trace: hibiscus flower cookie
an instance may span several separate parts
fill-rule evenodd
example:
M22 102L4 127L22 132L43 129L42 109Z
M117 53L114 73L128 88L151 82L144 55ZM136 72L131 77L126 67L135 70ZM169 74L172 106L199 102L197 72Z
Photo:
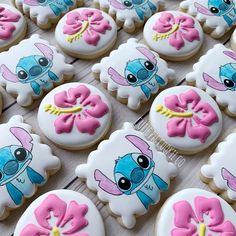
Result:
M142 27L145 21L153 14L159 10L164 7L164 1L162 0L142 0L138 1L130 0L94 0L95 6L106 12L107 12L116 19L116 22L119 27L123 27L124 31L129 32L127 33L132 33L138 28Z
M46 41L42 39L37 35L33 35L31 38L21 41L21 43L13 47L8 51L0 54L0 85L6 87L7 92L17 97L17 103L22 106L28 106L32 104L33 100L41 97L44 91L48 91L52 89L54 85L57 85L73 77L74 73L74 69L72 65L66 64L64 56L60 53Z
M215 194L201 189L193 188L189 188L178 192L170 197L163 206L159 213L156 221L156 225L155 236L187 236L200 235L198 236L212 235L210 236L231 235L236 235L236 214L229 204Z
M192 17L184 13L176 11L165 11L163 12L157 13L150 18L145 25L143 35L145 41L150 48L160 54L160 56L166 59L174 61L180 61L185 60L191 57L196 54L202 45L204 37L201 25Z
M55 143L67 149L84 149L98 142L106 134L110 127L112 116L112 109L110 103L103 93L93 86L88 84L80 83L67 83L56 88L49 93L43 100L39 108L38 115L38 122L41 129L48 138Z
M26 198L30 198L35 194L37 187L45 184L49 176L59 170L60 166L60 162L58 158L52 155L51 149L46 145L41 143L39 135L32 134L32 127L23 122L23 117L19 116L15 116L10 119L8 123L0 125L0 133L5 135L0 137L0 196L1 194L0 203L0 218L1 220L7 217L10 211L21 206Z
M74 235L83 236L105 236L105 231L103 222L100 214L93 202L85 196L81 194L74 191L68 190L55 190L47 193L43 195L38 198L29 206L21 217L17 224L14 234L16 236L31 236L42 235L65 236L70 236Z
M72 56L77 58L90 59L96 58L104 54L110 50L114 45L116 41L117 35L117 27L113 19L107 14L97 9L91 8L79 8L66 14L59 22L56 28L55 35L57 41L62 50L68 54Z
M31 18L40 28L47 29L52 27L52 25L55 25L58 21L64 14L77 7L83 5L83 0L12 0L12 1L19 10Z
M101 83L113 94L116 95L118 100L124 103L126 103L129 108L135 110L139 109L141 103L149 100L152 94L156 94L161 86L165 86L169 79L174 79L174 71L168 68L167 63L163 60L154 52L150 50L144 45L140 43L136 39L132 38L127 41L127 43L122 44L118 49L112 52L109 56L102 59L100 63L96 64L91 68L96 78L100 78Z
M186 75L186 79L188 83L196 86L199 88L203 89L213 97L215 97L217 102L226 113L232 116L236 116L236 99L233 97L236 96L236 80L235 76L236 68L236 53L221 44L216 44L214 48L208 51L206 55L202 56L199 61L193 67L194 71Z
M217 38L221 37L235 25L236 19L236 11L235 0L186 0L180 3L180 9L196 17L201 23L205 32L211 34L212 37Z
M178 86L162 91L156 98L151 106L150 115L150 122L154 130L159 134L160 138L164 140L179 152L185 154L193 154L202 150L203 150L212 144L218 137L222 129L222 115L219 108L213 99L208 94L201 90L190 86Z
M176 177L177 170L174 164L168 162L164 154L156 150L154 143L149 142L141 132L135 130L131 123L124 123L123 129L114 132L109 139L100 143L97 150L90 153L87 164L79 165L76 169L76 173L79 178L86 179L87 187L93 191L97 191L98 196L101 201L107 202L112 213L116 215L120 223L127 228L133 228L136 222L136 217L147 213L149 206L159 202L161 192L168 190L171 178Z
M25 36L27 28L27 24L25 19L23 15L16 9L10 5L6 4L0 4L0 52L4 51L10 48L11 46L16 44L22 40Z

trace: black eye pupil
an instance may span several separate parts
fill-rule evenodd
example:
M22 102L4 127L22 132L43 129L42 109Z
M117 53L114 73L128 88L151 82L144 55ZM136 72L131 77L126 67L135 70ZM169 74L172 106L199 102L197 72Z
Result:
M3 175L0 171L0 181L3 177Z
M234 87L234 82L228 79L225 79L224 82L225 86L230 88Z
M230 3L231 5L231 1L229 0L224 0L225 3L229 5Z
M28 76L28 74L23 70L22 70L17 73L19 74L17 74L19 79L23 80L27 78Z
M123 190L127 190L130 189L131 185L131 183L127 178L123 177L121 177L118 182L118 184L119 188Z
M146 61L144 64L147 69L149 70L153 70L154 66L150 61Z
M128 7L132 6L132 3L128 1L124 1L124 5Z
M43 3L47 0L38 0L39 3Z
M130 74L127 76L127 80L131 83L133 83L137 82L137 78L132 74Z
M23 148L19 148L15 150L14 155L18 161L24 161L26 159L27 155L27 153L25 149Z
M44 67L48 65L48 59L46 58L41 58L39 59L39 63L41 66L45 66Z
M212 13L219 13L219 10L215 7L211 7L210 10Z
M147 157L143 155L140 155L137 160L138 164L143 168L148 168L149 166L149 161Z

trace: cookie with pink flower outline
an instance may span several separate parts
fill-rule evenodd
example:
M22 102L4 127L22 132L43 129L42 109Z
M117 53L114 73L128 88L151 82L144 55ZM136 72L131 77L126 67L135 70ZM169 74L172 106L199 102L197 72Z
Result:
M40 105L38 112L38 122L41 129L48 138L55 143L67 149L84 149L98 142L107 132L111 125L112 113L112 109L110 103L103 93L93 86L88 84L80 83L67 83L56 88L46 95Z
M165 11L157 13L150 18L145 25L143 33L145 41L150 48L160 54L164 58L169 60L178 61L185 60L191 57L196 54L202 45L204 36L202 28L198 21L193 18L193 17L181 12L175 11Z
M66 14L59 22L56 28L55 35L57 41L60 47L68 54L75 57L80 58L90 59L98 57L104 54L112 48L116 41L117 35L117 27L113 19L107 14L97 9L91 8L79 8Z
M80 193L69 190L55 190L46 193L37 198L26 210L21 217L18 222L15 229L14 235L19 236L33 236L42 235L65 236L94 236L92 235L101 236L105 236L104 224L101 215L92 201L88 198Z
M198 21L202 24L205 32L211 34L211 36L215 38L219 38L225 35L225 33L235 26L236 22L236 9L235 0L186 0L180 3L180 9L196 17Z
M177 87L170 88L163 91L158 95L151 106L150 115L150 122L153 128L160 136L160 138L164 140L179 152L186 154L193 154L203 150L212 144L218 137L222 129L222 114L216 102L205 92L197 88L188 86L175 86Z
M171 196L165 203L159 212L156 220L155 235L156 236L164 235L165 236L169 235L174 236L185 236L183 235L193 236L197 235L201 236L210 235L214 236L223 235L236 235L236 214L233 208L225 201L214 193L204 190L196 188L190 188L178 192Z

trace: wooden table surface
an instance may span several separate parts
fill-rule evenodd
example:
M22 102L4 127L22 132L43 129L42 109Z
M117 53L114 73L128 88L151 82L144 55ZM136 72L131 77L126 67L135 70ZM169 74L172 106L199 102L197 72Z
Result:
M136 225L132 230L128 230L119 225L115 218L110 215L105 205L99 201L96 195L88 190L85 185L74 174L75 167L79 164L86 163L88 155L92 150L96 149L96 146L84 151L67 151L59 148L47 139L41 132L37 123L37 110L41 101L36 101L33 105L27 108L22 108L16 103L15 99L6 93L1 87L0 89L4 99L4 107L3 112L0 118L0 123L5 123L14 115L22 115L27 123L33 126L34 132L40 135L43 142L49 145L55 154L61 159L62 167L58 173L50 178L46 185L39 189L36 195L26 201L22 207L12 212L10 216L0 224L0 236L11 236L14 232L15 226L18 220L29 204L40 195L48 191L55 189L71 189L82 193L90 198L95 204L100 211L105 224L106 232L106 236L116 236L120 235L124 236L139 235L146 236L153 235L156 216L160 207L169 195L182 189L190 187L198 187L209 190L208 186L202 183L198 177L200 168L208 159L217 144L220 141L235 128L235 120L223 114L223 131L217 141L209 148L192 156L180 156L171 154L161 142L157 142L157 146L166 153L169 158L179 166L179 176L173 181L169 192L162 194L161 202L155 206L153 206L147 214L139 218ZM149 109L153 100L143 105L138 112L133 112L119 102L109 94L93 76L91 72L92 65L101 59L87 61L73 58L65 54L67 62L75 66L76 74L73 81L80 81L94 85L104 92L111 102L113 107L113 118L112 127L108 135L112 132L122 127L123 122L127 121L135 123L137 129L141 130L147 135L150 140L156 140L153 134L146 123L148 116ZM172 86L185 84L185 75L192 70L192 65L204 54L217 43L221 43L229 47L229 41L232 31L227 33L224 37L218 40L213 39L206 35L202 48L199 53L192 58L184 62L169 62L169 67L176 71L177 79ZM28 26L27 38L34 34L40 34L42 38L47 39L52 45L57 46L54 35L54 28L48 31L44 31L39 28L27 18ZM134 37L141 41L143 36L141 30L132 35L125 33L122 29L118 29L118 39L114 48L127 41L128 38ZM165 0L167 10L178 9L180 0ZM11 0L0 0L0 3L9 3ZM85 6L91 6L92 2L86 2Z

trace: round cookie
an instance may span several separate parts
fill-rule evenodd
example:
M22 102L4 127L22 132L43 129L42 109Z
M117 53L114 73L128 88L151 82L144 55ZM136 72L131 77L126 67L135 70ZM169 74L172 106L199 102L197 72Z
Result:
M144 39L148 46L153 50L160 54L162 58L174 61L181 61L186 60L196 54L202 45L204 37L203 31L201 26L198 21L191 16L181 12L175 11L166 11L157 13L150 18L145 25L143 33Z
M180 153L187 154L193 154L203 150L212 144L218 137L222 129L222 114L216 102L205 92L197 88L189 86L176 86L162 91L156 98L151 106L150 115L150 122L153 128L158 134L160 138L164 140Z
M87 148L98 142L106 134L110 127L112 116L112 109L110 103L103 93L93 86L88 84L80 83L67 83L56 88L49 93L41 102L38 113L38 122L40 127L43 132L50 140L66 149L71 149L75 150Z
M25 36L27 28L27 25L26 21L24 17L17 9L10 5L6 4L0 4L0 52L4 51L8 49L22 40Z
M101 215L92 201L82 194L69 190L55 190L46 193L37 198L25 211L17 223L14 234L16 236L31 236L42 235L65 236L75 235L82 236L105 236L104 224Z
M213 236L228 235L236 235L236 214L229 204L215 194L201 189L195 188L190 188L178 192L170 197L165 203L159 212L156 222L155 232L155 236L191 236L195 235L204 236L209 235Z
M66 14L59 22L56 28L55 35L57 42L63 51L72 56L77 58L90 59L96 58L104 54L110 50L116 42L117 34L117 27L113 19L107 14L97 9L91 8L78 8Z

